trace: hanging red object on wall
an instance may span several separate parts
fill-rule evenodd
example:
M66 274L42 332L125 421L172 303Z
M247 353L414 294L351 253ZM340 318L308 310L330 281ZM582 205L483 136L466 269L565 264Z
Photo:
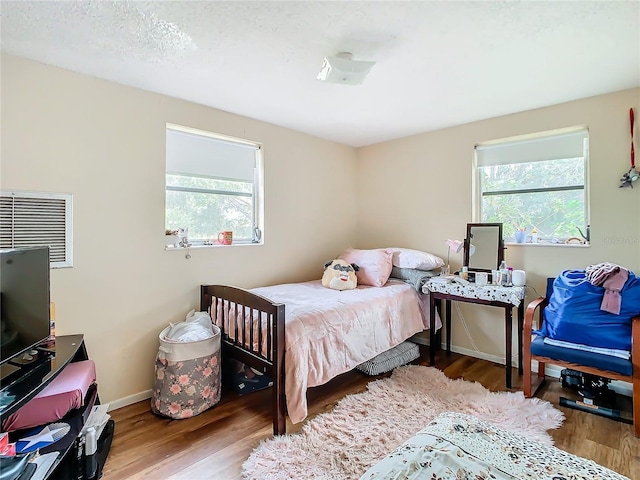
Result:
M629 171L623 175L623 177L619 180L623 183L618 187L620 188L628 187L633 188L633 182L640 178L640 172L636 169L635 164L634 136L634 115L633 108L630 108L629 112L630 124L631 145L630 152L630 157L631 167Z

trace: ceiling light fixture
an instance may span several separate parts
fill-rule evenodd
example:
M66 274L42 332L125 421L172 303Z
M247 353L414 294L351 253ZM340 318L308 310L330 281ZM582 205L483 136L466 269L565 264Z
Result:
M376 62L372 61L361 61L353 60L353 54L349 52L342 52L334 56L325 57L322 67L317 77L318 80L327 82L351 85L357 85L362 83L364 79Z

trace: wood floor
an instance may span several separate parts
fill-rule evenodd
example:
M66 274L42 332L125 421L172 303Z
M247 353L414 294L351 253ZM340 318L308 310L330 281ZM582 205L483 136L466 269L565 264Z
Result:
M160 480L239 479L243 462L260 441L272 437L270 389L239 397L232 392L224 392L222 402L206 412L189 420L169 420L151 414L148 401L141 402L110 412L116 423L113 445L104 470L103 480L149 479ZM640 480L640 441L634 437L632 426L588 413L562 407L558 403L559 393L568 398L572 392L563 389L557 380L550 379L537 396L552 403L565 414L566 420L561 428L550 432L557 447L577 455L591 459L634 480ZM438 352L435 364L449 377L477 381L492 391L505 391L503 366L461 355ZM345 395L363 391L369 381L381 377L368 377L355 371L343 375L324 386L313 389L308 394L310 416L328 411ZM520 390L522 379L513 371L513 391ZM428 347L422 347L421 364L428 364ZM288 421L287 432L294 433L300 430L301 424L293 425Z

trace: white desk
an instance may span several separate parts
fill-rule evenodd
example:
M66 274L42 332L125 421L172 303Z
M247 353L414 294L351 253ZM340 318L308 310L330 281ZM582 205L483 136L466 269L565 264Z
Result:
M430 364L434 366L435 360L436 341L435 328L435 308L437 300L445 300L445 309L444 320L446 327L446 345L447 353L451 352L451 301L456 301L501 307L505 309L505 338L506 372L506 387L511 389L512 325L512 307L518 307L518 371L521 376L523 372L522 357L524 310L525 287L507 287L492 285L479 286L472 283L462 284L455 282L447 282L436 279L430 279L424 284L422 291L430 295Z

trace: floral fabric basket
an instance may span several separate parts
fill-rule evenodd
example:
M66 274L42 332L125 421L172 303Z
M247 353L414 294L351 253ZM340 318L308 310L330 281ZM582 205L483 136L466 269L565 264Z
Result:
M159 336L160 345L155 364L155 385L152 393L151 408L154 413L176 419L189 418L199 414L218 403L221 397L221 336L220 329L213 324L214 333L212 337L202 340L187 342L168 340L166 334L172 326L164 329Z

